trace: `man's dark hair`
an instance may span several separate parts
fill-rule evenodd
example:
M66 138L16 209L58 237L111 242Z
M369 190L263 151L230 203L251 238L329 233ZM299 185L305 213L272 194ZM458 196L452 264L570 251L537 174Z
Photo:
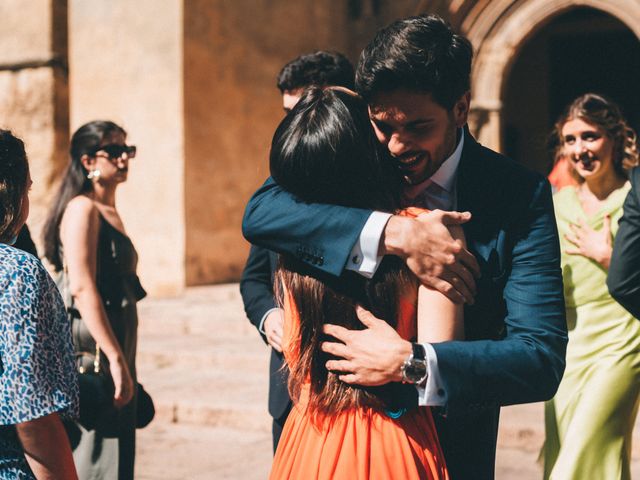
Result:
M466 92L470 90L470 75L473 52L472 46L468 39L453 32L450 25L439 16L431 14L412 17L396 21L378 32L375 37L363 51L360 58L356 74L356 89L365 100L369 101L374 94L381 92L388 92L400 89L423 93L431 93L437 103L448 110L452 109L458 99Z
M280 72L277 78L277 86L282 93L312 86L342 86L350 89L354 89L354 68L350 61L343 55L337 52L317 51L317 52L301 55L285 65Z

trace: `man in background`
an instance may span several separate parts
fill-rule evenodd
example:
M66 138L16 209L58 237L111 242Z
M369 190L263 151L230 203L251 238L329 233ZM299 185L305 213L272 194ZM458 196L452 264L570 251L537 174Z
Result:
M273 419L272 429L274 453L276 448L285 422L291 407L291 402L287 387L287 370L282 368L284 361L282 353L283 310L276 305L273 292L273 277L277 264L277 255L265 248L252 245L250 252L240 283L240 288L247 317L258 330L264 340L271 348L269 400L268 404L269 412ZM297 57L285 65L280 72L277 79L277 86L282 95L284 112L288 113L299 100L305 88L312 86L342 86L353 90L354 76L354 68L345 56L337 52L318 51Z

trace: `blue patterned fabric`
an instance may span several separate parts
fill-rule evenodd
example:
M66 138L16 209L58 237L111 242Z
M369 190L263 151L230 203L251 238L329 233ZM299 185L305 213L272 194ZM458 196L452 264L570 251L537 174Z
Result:
M0 479L29 479L34 478L26 462L14 425L58 412L65 418L77 417L78 401L78 390L70 327L60 294L54 282L40 261L31 255L5 244L0 244Z

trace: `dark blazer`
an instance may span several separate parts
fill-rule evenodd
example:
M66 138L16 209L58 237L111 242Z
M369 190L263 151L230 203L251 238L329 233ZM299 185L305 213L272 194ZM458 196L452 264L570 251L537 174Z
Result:
M612 296L634 316L640 319L640 166L632 170L630 177L632 188L625 201L623 215L619 223L619 229L616 236L607 281L608 288Z
M37 249L33 241L29 229L25 223L21 229L14 245L15 247L33 255L36 257L38 257Z
M555 394L564 370L567 339L559 246L549 183L543 177L480 145L467 132L457 179L458 211L471 211L473 218L464 228L468 245L480 264L481 271L475 305L465 307L465 340L434 344L440 373L447 393L447 402L442 415L435 415L440 440L452 480L494 478L495 453L500 406L546 400ZM276 250L287 252L327 272L339 274L370 212L326 205L306 204L294 199L269 179L249 202L243 223L243 231L249 240Z
M264 248L252 245L250 252L240 283L240 289L246 314L251 323L258 329L262 318L267 311L276 307L273 291L273 275L277 266L277 255ZM268 407L270 415L275 419L281 418L287 410L291 403L287 388L287 379L286 370L281 369L284 363L283 355L271 348L270 371L270 381ZM265 336L261 333L263 340L267 343Z

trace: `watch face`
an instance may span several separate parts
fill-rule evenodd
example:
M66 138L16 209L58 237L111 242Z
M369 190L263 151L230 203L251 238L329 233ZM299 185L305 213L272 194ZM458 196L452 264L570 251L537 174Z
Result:
M404 370L404 374L407 380L412 383L418 383L424 380L427 373L426 365L425 361L415 360L406 363Z

